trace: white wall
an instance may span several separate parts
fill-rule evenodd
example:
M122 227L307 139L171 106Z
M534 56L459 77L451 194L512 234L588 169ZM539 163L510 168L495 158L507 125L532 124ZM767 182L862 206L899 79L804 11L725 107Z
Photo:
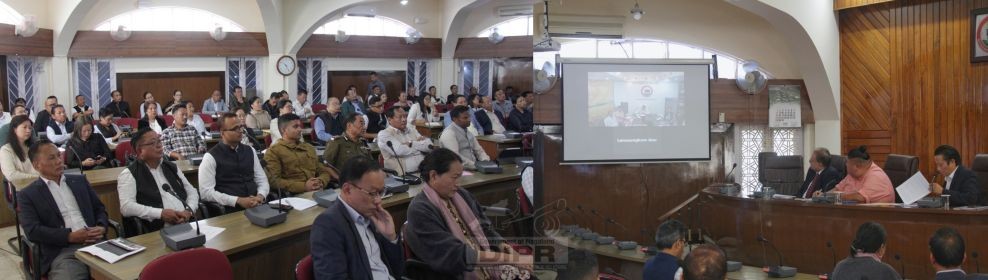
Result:
M177 0L154 0L151 7L179 6L199 9L211 12L231 20L242 26L248 32L264 32L264 26L258 6L255 3L242 0L217 0L199 1ZM79 26L79 30L92 30L99 24L115 16L134 10L138 8L135 0L100 0L88 14Z
M117 73L161 72L189 72L212 71L226 71L225 67L226 57L182 57L170 58L114 58L114 66Z

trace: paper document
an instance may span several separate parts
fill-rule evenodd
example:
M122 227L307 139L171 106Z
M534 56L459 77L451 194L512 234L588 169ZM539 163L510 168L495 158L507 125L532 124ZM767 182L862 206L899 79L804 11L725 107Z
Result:
M785 199L783 200L794 199L795 197L796 196L788 195L778 194L774 194L772 198L775 199Z
M146 248L125 240L112 239L78 249L80 251L89 253L112 264L128 256L136 254L144 250Z
M269 204L281 204L285 200L284 204L291 206L296 210L302 211L318 204L315 201L303 198L294 197L286 198L285 199L277 200L269 202Z
M902 203L905 205L913 204L920 199L926 196L930 193L929 187L929 183L921 172L918 172L896 188L896 191L902 199Z
M981 211L988 210L988 206L979 206L973 207L967 206L963 206L961 207L956 207L952 208L952 210L971 211Z
M204 223L200 223L199 226L201 227L200 230L201 233L206 236L206 240L207 242L212 239L225 230L225 228L210 226ZM192 222L188 224L190 224L194 230L196 228L198 223Z

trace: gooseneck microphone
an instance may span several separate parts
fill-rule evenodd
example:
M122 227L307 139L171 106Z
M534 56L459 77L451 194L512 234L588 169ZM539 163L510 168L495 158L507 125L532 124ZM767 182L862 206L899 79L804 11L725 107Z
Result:
M413 184L421 184L421 179L413 175L406 173L406 172L403 166L402 159L398 155L393 145L392 141L387 141L386 144L392 151L398 164L402 174L398 179L404 183Z
M80 173L81 175L85 175L84 170L82 163L84 161L71 145L71 140L65 144L67 150L70 150L75 157L79 162L79 167Z
M906 279L905 276L905 269L904 262L901 258L901 256L898 252L894 255L894 259L899 262L900 266L900 278L902 279Z
M162 185L162 189L166 191L166 192L170 194L181 202L184 208L188 211L194 215L191 217L195 220L196 226L196 235L201 235L200 229L199 228L198 219L195 218L195 213L190 207L185 200L184 200L179 196L177 194L171 187L168 183ZM197 191L197 196L198 194L198 189Z
M973 251L972 254L971 254L974 260L976 267L976 273L980 273L980 265L978 259L979 254L978 253L977 251Z
M783 266L784 262L783 256L776 246L763 236L759 235L757 239L758 241L769 245L778 255L779 263L777 266L769 266L768 275L775 278L785 278L794 276L797 272L797 268L791 267Z
M737 165L739 164L733 162L731 170L725 176L725 181L727 181L731 176L736 169Z

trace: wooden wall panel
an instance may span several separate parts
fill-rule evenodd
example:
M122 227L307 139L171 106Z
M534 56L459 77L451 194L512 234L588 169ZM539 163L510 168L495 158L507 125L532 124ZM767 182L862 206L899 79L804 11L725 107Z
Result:
M988 63L970 63L970 12L974 9L988 7L988 1L902 0L888 3L843 10L839 11L841 38L841 100L843 153L855 143L875 143L876 153L884 154L884 135L888 135L888 152L920 156L920 170L929 175L934 171L933 150L940 144L953 145L961 151L963 163L969 164L975 154L988 152L988 141L983 140L988 133L988 111ZM882 137L869 137L868 132Z
M248 56L268 56L267 42L265 33L259 32L229 32L223 41L216 41L206 32L150 31L134 31L130 38L124 41L116 41L112 39L108 31L78 31L69 51L69 57L192 57L215 56L225 57Z
M503 89L509 86L513 87L517 93L519 93L532 90L533 82L532 67L533 61L531 57L524 58L522 57L514 58L495 58L493 61L494 64L492 86L493 89Z
M416 44L408 44L400 37L368 36L351 36L343 43L335 42L335 35L312 34L296 55L300 57L337 57L360 58L441 58L442 39L437 38L421 38Z
M749 122L768 123L768 93L767 89L755 95L747 95L739 89L734 79L717 79L710 82L710 121L717 121L720 112L725 113L725 122L736 123L745 123ZM560 81L551 91L536 97L534 116L535 123L540 124L555 125L562 124L562 97ZM814 123L812 107L803 80L795 79L768 80L768 85L801 85L801 117L803 123Z
M895 0L834 0L834 11L840 10L860 7L868 5L890 2Z
M460 38L455 49L454 58L482 58L505 57L532 57L533 47L533 40L532 36L512 36L505 37L503 41L498 44L493 44L486 38Z
M26 38L15 35L15 26L7 24L0 24L0 54L7 55L34 56L40 56L49 57L53 56L53 30L49 29L39 29L35 35Z
M197 111L201 111L203 102L211 95L213 90L223 89L225 76L223 72L177 72L173 73L118 73L116 79L118 88L124 95L124 99L129 103L131 112L136 118L140 118L140 105L143 101L143 93L150 90L156 101L163 107L172 99L172 92L177 89L183 92L183 100L194 102Z

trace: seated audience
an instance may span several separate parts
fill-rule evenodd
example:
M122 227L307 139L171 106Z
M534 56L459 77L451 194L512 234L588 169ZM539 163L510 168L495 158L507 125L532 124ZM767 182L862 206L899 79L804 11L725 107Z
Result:
M46 137L58 146L63 146L69 139L73 130L73 122L68 120L64 107L57 103L52 110L52 117L46 129Z
M312 222L311 245L314 279L402 279L404 266L404 254L401 242L392 216L381 204L385 189L385 174L375 162L367 158L355 157L346 161L341 171L342 186L339 197Z
M459 94L458 87L457 85L452 85L448 88L450 89L450 93L445 99L447 104L453 104L456 102L456 98L462 96L464 96Z
M351 85L347 88L345 100L343 100L341 105L342 107L341 111L346 117L353 113L358 113L362 115L366 113L366 106L363 102L361 97L357 94L357 90L355 86Z
M425 182L421 192L412 199L407 211L406 242L417 260L424 262L433 271L459 279L492 279L498 276L505 265L513 266L519 269L531 270L533 265L533 257L529 255L520 255L493 229L492 224L485 215L480 205L470 192L459 187L456 182L463 172L462 162L455 152L445 149L438 149L429 153L422 162L421 169Z
M113 90L111 93L111 102L106 108L112 111L113 117L128 118L132 118L132 115L130 111L129 104L122 99L122 93L118 90Z
M655 237L656 245L660 252L648 260L644 267L643 276L644 279L666 280L681 279L683 271L680 265L680 258L682 257L686 243L685 238L686 227L680 222L676 220L667 220L660 225L656 231Z
M256 96L250 99L251 108L245 122L247 127L256 130L263 130L271 128L270 126L272 118L267 111L263 109L263 102L260 97ZM278 129L276 127L272 129Z
M40 254L41 269L38 274L47 274L47 279L89 279L90 273L88 266L75 257L75 250L104 239L105 228L109 225L106 209L84 175L63 174L64 167L58 148L47 140L42 140L31 146L28 153L33 166L39 171L41 177L22 190L17 192L19 207L18 215L21 226L25 232L24 236L40 246Z
M287 100L282 100L278 102L277 108L279 108L279 116L284 115L291 113L293 109L291 101ZM275 143L282 137L278 129L270 129L271 143ZM269 127L278 127L277 118L273 118L269 123Z
M194 103L190 102L185 102L184 105L187 111L187 121L188 125L193 127L199 135L204 137L208 137L209 131L206 126L206 124L198 112L195 111Z
M381 155L384 160L384 167L399 172L400 175L418 170L421 162L424 158L424 153L431 151L430 147L432 143L431 139L421 136L415 128L409 128L406 120L407 116L403 108L396 106L389 109L384 113L389 125L377 135L376 142L381 151ZM388 146L388 142L392 143L393 150Z
M556 270L558 276L554 279L596 280L602 279L599 275L597 256L592 252L582 249L568 249L566 268Z
M468 132L475 136L481 135L479 129L478 131L479 125L477 121L472 109L470 109L465 96L460 95L456 97L453 104L454 108L457 106L463 106L467 108L467 113L469 117L469 121L468 126L466 129ZM452 109L445 113L445 116L443 117L444 127L449 128L455 117L451 117Z
M88 122L76 122L71 138L66 145L67 159L67 165L71 168L79 168L83 170L89 170L99 168L107 168L112 166L110 161L114 155L103 138L93 132L93 125Z
M465 106L456 106L450 112L452 119L453 125L447 126L440 135L439 141L440 147L448 149L457 153L460 157L463 165L466 169L471 170L475 169L475 163L478 161L489 161L490 157L486 153L480 145L475 136L467 131L470 124L470 116L469 109Z
M367 89L368 99L372 95L378 95L382 92L386 92L386 86L383 81L379 80L378 75L376 72L369 73L370 78L370 82L368 84ZM378 87L377 92L374 91L374 87Z
M188 124L188 110L182 106L175 106L172 112L174 119L173 125L162 132L161 141L164 147L165 154L174 159L183 160L202 153L206 151L206 146L197 130Z
M120 127L115 124L113 118L114 112L108 108L100 109L100 116L94 128L94 132L98 134L103 138L110 139L110 142L114 143L118 142L120 138L124 136L124 134Z
M233 96L229 102L228 109L233 110L237 108L242 108L245 110L250 110L250 105L243 92L243 88L239 86L235 86L234 89Z
M797 193L798 197L807 198L811 198L815 192L828 192L840 181L840 172L835 168L830 166L832 157L829 151L825 148L817 148L812 153L809 160L810 167L807 173L803 183L800 189Z
M93 117L94 111L91 107L87 105L85 101L85 97L81 95L77 95L75 98L76 106L73 107L74 111L72 117L72 121L78 121L82 118L82 120L90 122L94 119Z
M274 188L283 189L290 193L300 193L319 190L326 186L334 175L321 163L314 147L302 140L302 123L299 117L290 113L279 117L279 123L278 127L283 137L277 143L273 143L264 155L264 159L270 184Z
M306 119L314 114L311 109L311 103L308 99L308 92L304 90L299 90L295 100L293 100L293 113L303 119Z
M961 267L966 260L965 247L965 243L963 238L957 230L949 227L944 227L937 230L929 240L930 258L933 266L936 271L935 280L962 280L967 279L967 274Z
M0 147L7 144L7 140L11 131L12 126L11 125L14 117L21 115L29 115L26 109L23 105L15 105L12 111L14 115L11 117L11 121L4 124L0 127ZM33 123L32 126L31 134L33 138L37 139L36 131L33 131Z
M163 226L178 224L190 221L198 207L199 199L197 191L187 179L183 172L174 163L163 159L163 146L157 134L150 130L141 130L134 134L131 144L136 154L137 159L122 170L118 177L118 194L122 217L138 217L148 231L160 230Z
M34 130L39 132L46 131L46 130L50 123L53 112L54 106L58 104L57 101L57 97L53 96L48 96L45 101L43 109L39 112L33 120Z
M152 103L145 108L147 109L142 111L142 118L138 122L138 130L149 129L154 131L160 134L167 127L165 121L160 115L158 107L156 103Z
M427 123L440 122L440 115L439 111L435 109L434 105L433 96L424 93L419 96L418 102L412 105L410 110L408 111L409 115L407 123L410 127L414 127L416 125L423 125Z
M32 135L32 124L28 116L22 115L14 117L9 125L11 131L6 138L7 143L0 148L0 169L5 179L14 182L19 182L27 180L32 180L38 177L39 173L34 168L28 154L28 149L34 144L35 139Z
M319 144L323 144L342 134L345 129L345 115L342 114L339 99L335 97L330 97L327 106L327 110L318 114L312 128L316 130L317 142Z
M375 96L370 98L368 102L370 104L367 113L367 129L363 136L368 139L374 139L377 135L377 133L387 127L387 119L383 116L384 110L384 101Z
M853 201L865 203L894 203L894 192L892 184L886 173L871 160L865 146L861 146L850 151L847 156L847 175L831 192L837 191L841 192L841 199L845 201Z
M144 93L144 102L140 105L141 119L145 117L147 113L148 107L152 104L154 105L158 117L164 115L160 104L156 102L153 95L149 90ZM159 133L161 131L155 131Z
M209 99L205 100L202 107L203 108L202 112L212 116L216 116L222 113L228 112L229 108L227 104L222 97L222 92L219 90L214 90L211 95Z
M362 138L365 126L363 116L359 114L354 113L347 116L345 123L346 128L341 137L338 137L328 142L322 158L335 168L341 167L345 161L352 157L361 156L371 158L370 152Z
M950 195L949 201L951 207L962 206L971 206L984 204L981 200L981 192L977 176L969 169L962 166L960 154L954 147L947 145L941 145L934 150L934 161L936 165L936 171L945 179L945 185L942 186L936 182L930 184L930 190L933 195Z
M258 140L256 138L257 135L262 135L259 133L255 134L255 131L245 125L247 117L246 111L242 108L234 108L234 114L236 115L236 119L240 122L241 126L241 131L242 135L241 144L250 146L251 147L258 151L261 151L265 149L264 145Z
M684 260L683 280L719 280L726 279L727 269L727 263L726 256L722 250L715 245L708 244L705 244L694 247ZM525 98L520 98L517 100L522 100Z
M409 94L403 91L404 92L400 92L398 96L398 100L394 102L390 102L385 106L385 110L391 107L402 107L407 113L410 109L413 103L414 102L408 98L410 98Z
M514 110L514 106L511 100L508 99L504 91L500 90L497 90L494 95L495 100L492 105L493 108L503 116L502 120L504 120L509 116L511 111Z
M212 148L204 155L198 171L199 184L203 200L217 203L225 208L226 212L232 212L254 207L263 204L269 191L269 185L267 177L261 166L255 150L248 146L240 144L242 136L242 125L234 113L225 113L219 118L222 141Z
M180 90L174 90L172 96L173 99L168 102L165 106L163 110L165 113L171 115L173 111L173 109L184 105L186 102L182 100L183 94Z
M850 256L838 263L831 274L831 279L901 279L899 275L893 267L881 261L886 251L886 231L880 224L873 222L868 222L859 226L855 238L851 243Z
M12 116L9 112L5 112L1 101L0 103L0 126L2 126L8 124L11 120Z
M275 119L279 116L279 112L278 101L280 100L281 94L280 92L272 92L268 101L264 103L262 107L269 115L271 119Z
M490 96L483 96L481 99L481 107L473 113L478 124L478 132L483 131L484 135L501 134L506 130L502 122L503 116L500 112L494 109Z
M507 129L512 131L521 132L532 132L534 127L533 123L534 119L532 111L528 107L528 102L527 98L519 98L517 102L514 103L515 109L511 111L508 118L509 120Z

